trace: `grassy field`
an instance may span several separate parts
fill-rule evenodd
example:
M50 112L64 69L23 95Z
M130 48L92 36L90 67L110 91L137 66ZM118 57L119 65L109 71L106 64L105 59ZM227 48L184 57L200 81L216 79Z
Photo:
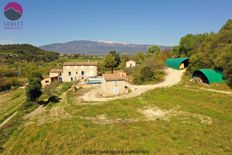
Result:
M24 90L22 89L16 89L18 90L13 90L6 92L0 94L0 123L2 122L8 117L12 114L22 105L25 100Z
M30 115L31 119L27 120L21 125L4 146L3 154L81 154L85 150L142 150L149 151L149 154L221 154L232 154L232 97L228 95L204 91L199 89L187 88L183 85L179 85L174 87L153 90L135 98L123 100L119 100L92 105L91 103L81 106L77 100L78 96L76 92L69 91L60 103L54 104L51 108L44 107ZM157 119L150 120L137 110L147 108L148 107L158 107L164 111L169 112L175 112L167 118L161 117ZM210 118L211 123L205 123L201 121L205 118ZM79 90L78 95L83 90ZM177 109L176 111L169 109Z
M2 92L0 95L0 123L2 123L6 120L11 117L8 121L1 125L0 132L0 154L3 150L3 145L17 129L23 122L22 117L23 115L21 110L26 98L24 93L24 89L14 89L16 90L11 90L6 92ZM11 115L14 114L13 116Z

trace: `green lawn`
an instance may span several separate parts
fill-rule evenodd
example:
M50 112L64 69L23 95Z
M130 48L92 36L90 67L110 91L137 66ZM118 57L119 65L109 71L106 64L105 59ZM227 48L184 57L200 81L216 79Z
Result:
M56 120L52 122L44 120L44 124L40 125L33 123L26 125L21 125L5 145L3 153L6 154L79 154L84 150L138 150L148 150L151 155L158 154L232 154L232 97L228 95L187 88L182 85L179 85L174 87L152 90L138 97L130 99L113 101L104 103L97 105L78 105L76 93L69 91L65 99L60 103L52 105L54 109L63 108L72 117L62 117L67 114L63 112L55 116ZM201 123L199 120L191 117L187 118L182 116L174 116L168 121L160 119L153 121L147 121L143 115L139 113L136 109L140 109L145 106L156 106L165 109L170 109L179 106L181 111L207 116L211 118L213 122L211 125ZM109 119L137 119L137 122L125 124L121 123L104 125L100 124L95 124L91 121L78 117L95 117L103 114ZM48 115L50 108L46 108L47 119L51 120L54 117Z

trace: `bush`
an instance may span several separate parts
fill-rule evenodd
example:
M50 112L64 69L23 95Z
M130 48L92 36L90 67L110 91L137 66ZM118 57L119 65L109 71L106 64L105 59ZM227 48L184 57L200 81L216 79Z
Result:
M25 82L15 77L13 78L0 78L0 91L5 91L11 89L13 87L22 86L26 83Z
M140 74L140 79L143 81L147 81L152 80L154 75L151 68L147 66L146 66L142 68L141 67Z
M61 93L65 92L66 91L72 87L73 83L69 82L68 83L64 83L62 84Z
M11 89L12 84L7 81L3 79L0 79L0 91L3 91Z
M42 93L41 89L42 87L41 83L42 77L43 76L39 73L35 72L27 79L29 79L29 83L26 89L27 102L28 101L30 101L35 102L39 97Z
M165 64L164 62L166 58L170 55L168 50L166 50L166 51L154 53L155 54L151 55L150 56L145 58L144 61L139 64L136 65L138 66L131 68L127 68L123 70L127 73L129 81L136 84L140 84L147 83L147 82L155 80L158 81L162 80L164 74L163 69Z
M154 74L151 68L147 66L141 66L143 67L139 67L136 69L135 70L132 75L132 82L136 84L141 84L145 82L150 81L154 79Z

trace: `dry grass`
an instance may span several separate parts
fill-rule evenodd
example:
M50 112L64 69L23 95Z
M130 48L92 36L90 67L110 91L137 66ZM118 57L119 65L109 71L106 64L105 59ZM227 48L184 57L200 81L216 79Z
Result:
M71 91L67 93L63 103L59 103L45 110L46 121L39 126L36 122L22 127L12 136L5 146L3 154L81 154L83 150L108 150L121 150L138 149L149 150L150 154L212 154L232 154L232 99L229 95L203 91L191 91L180 85L175 87L153 90L135 98L111 101L96 105L78 105L76 102L77 95ZM68 113L68 117L63 119L62 116ZM41 117L35 117L34 121L38 121ZM145 114L149 113L149 117Z
M138 109L138 112L141 113L145 116L146 120L153 121L160 119L162 120L169 121L174 117L180 116L181 118L186 117L185 121L182 122L185 123L191 123L191 118L198 119L201 123L205 124L210 125L213 123L212 118L205 115L193 113L181 111L179 110L180 108L180 106L173 108L168 110L159 108L160 107L143 107L143 109ZM186 121L187 120L189 121Z
M64 107L58 106L52 107L51 109L44 106L39 106L39 107L30 113L25 115L24 118L25 122L25 126L29 126L29 125L34 123L40 126L46 123L50 123L61 120L62 119L68 119L72 117L71 115L64 110Z
M24 102L26 98L25 99L24 90L22 89L16 89L18 90L13 90L3 93L0 94L0 123L2 122L15 112Z
M111 119L107 118L104 114L102 115L101 115L94 117L84 117L80 116L81 119L92 121L95 124L105 125L116 124L125 124L134 123L138 121L139 120L133 119L125 119L119 118Z

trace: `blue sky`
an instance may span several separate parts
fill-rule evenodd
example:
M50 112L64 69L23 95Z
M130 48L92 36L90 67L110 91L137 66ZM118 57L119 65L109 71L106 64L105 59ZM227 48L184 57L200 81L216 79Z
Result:
M24 9L24 13L20 20L24 24L22 30L5 30L3 27L3 22L7 21L3 13L3 9L6 4L12 1L6 0L0 0L0 6L1 10L0 15L0 44L13 43L29 43L38 46L53 43L62 42L66 42L74 40L108 40L120 42L125 42L147 44L172 45L176 45L181 37L189 33L194 33L192 34L215 31L216 33L224 23L230 18L232 18L232 0L55 0L14 0L22 5Z

